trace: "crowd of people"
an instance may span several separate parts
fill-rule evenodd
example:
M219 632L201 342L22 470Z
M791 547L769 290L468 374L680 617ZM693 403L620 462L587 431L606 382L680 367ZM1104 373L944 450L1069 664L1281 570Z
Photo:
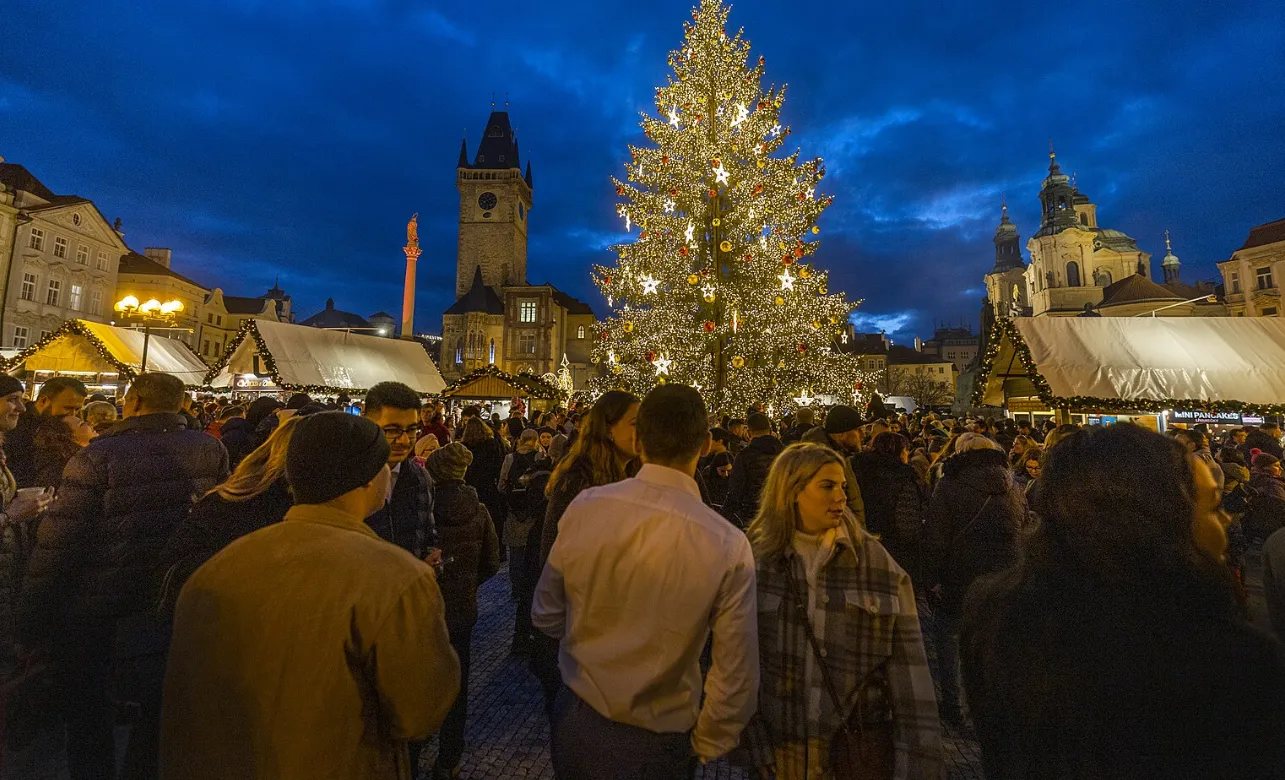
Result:
M141 779L459 777L467 751L468 683L479 586L506 567L514 623L511 653L525 661L544 694L555 775L562 780L692 777L697 765L726 757L759 778L942 778L944 728L977 736L987 778L1285 777L1285 494L1280 429L1271 423L1214 437L1200 426L1163 436L1131 424L1084 427L897 413L878 404L801 409L775 420L756 404L739 417L711 415L695 389L663 384L641 399L618 389L572 408L535 412L513 398L505 419L474 404L451 409L393 381L373 386L361 398L194 398L174 376L141 374L121 399L91 397L76 379L52 378L30 402L18 380L0 374L0 628L1 778ZM1268 627L1249 620L1250 560L1260 560ZM435 735L436 761L420 760Z

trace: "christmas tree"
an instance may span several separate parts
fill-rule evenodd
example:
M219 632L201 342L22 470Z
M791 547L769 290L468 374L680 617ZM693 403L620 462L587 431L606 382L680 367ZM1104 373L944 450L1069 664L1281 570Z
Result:
M865 388L874 389L876 376L860 372L857 358L834 349L855 305L827 289L827 274L809 263L819 244L817 219L833 199L816 191L825 171L819 158L800 162L800 152L777 155L791 131L779 122L786 88L761 88L765 62L746 68L750 46L740 32L729 38L724 30L729 9L719 0L701 0L681 49L669 55L673 73L656 92L657 115L643 113L642 128L652 145L631 146L626 180L612 178L621 201L616 211L635 240L612 248L618 257L615 267L595 266L592 276L613 312L603 323L593 359L606 367L595 389L628 388L641 395L660 382L681 382L700 389L710 407L738 416L754 401L783 411L822 396L839 403L862 403Z

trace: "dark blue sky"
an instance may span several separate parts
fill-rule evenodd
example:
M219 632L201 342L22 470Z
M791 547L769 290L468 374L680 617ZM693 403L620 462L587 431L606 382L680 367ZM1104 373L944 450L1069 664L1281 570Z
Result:
M27 166L53 190L93 198L108 218L121 217L130 247L169 246L177 269L231 294L260 294L277 274L305 317L331 296L347 311L399 313L405 222L413 211L422 214L417 330L437 330L453 292L457 209L454 169L463 132L474 149L494 94L509 98L524 157L532 161L536 183L528 280L552 282L602 308L587 273L622 230L608 176L624 164L627 141L642 141L636 118L667 74L666 54L680 43L692 0L624 0L385 2L374 0L226 0L116 3L9 0L0 50L0 156ZM930 333L934 319L975 322L1003 191L1024 239L1034 231L1050 136L1063 166L1099 206L1099 224L1132 234L1159 262L1166 227L1172 231L1186 282L1212 277L1253 225L1285 216L1285 7L1281 0L1024 3L847 2L784 3L747 0L734 5L731 20L766 58L768 80L791 85L783 112L805 157L823 155L835 203L823 217L819 263L832 269L832 288L866 300L857 324L908 338Z

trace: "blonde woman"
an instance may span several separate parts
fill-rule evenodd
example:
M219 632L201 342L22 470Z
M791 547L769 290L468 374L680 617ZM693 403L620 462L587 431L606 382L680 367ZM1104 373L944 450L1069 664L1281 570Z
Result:
M860 528L846 510L845 472L840 456L825 446L796 443L776 458L765 483L760 510L748 530L756 561L761 682L758 713L746 736L756 763L782 780L818 780L848 776L833 764L859 760L873 777L939 778L942 763L939 719L910 579L875 538ZM867 748L855 757L845 753L847 746L858 742Z
M286 453L299 417L290 417L277 426L267 440L243 459L227 480L202 497L193 507L189 515L178 528L162 554L165 575L163 597L166 607L172 607L188 577L205 562L229 544L244 535L281 521L293 503L285 478Z

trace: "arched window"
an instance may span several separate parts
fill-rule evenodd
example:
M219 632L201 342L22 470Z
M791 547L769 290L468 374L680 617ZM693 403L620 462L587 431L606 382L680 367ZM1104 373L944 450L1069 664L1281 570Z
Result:
M1060 196L1058 199L1058 209L1064 209L1068 206L1064 196Z
M1071 287L1077 287L1081 286L1080 270L1077 262L1072 261L1068 263L1066 268L1067 284Z
M455 352L455 361L458 365L463 362L463 339L457 339L457 342Z
M585 326L581 325L577 327L577 339L584 339L586 335L586 331Z
M495 342L493 338L491 338L489 346L489 363L494 365L495 361Z
M1087 226L1089 222L1087 213L1080 213L1080 220L1081 224Z

